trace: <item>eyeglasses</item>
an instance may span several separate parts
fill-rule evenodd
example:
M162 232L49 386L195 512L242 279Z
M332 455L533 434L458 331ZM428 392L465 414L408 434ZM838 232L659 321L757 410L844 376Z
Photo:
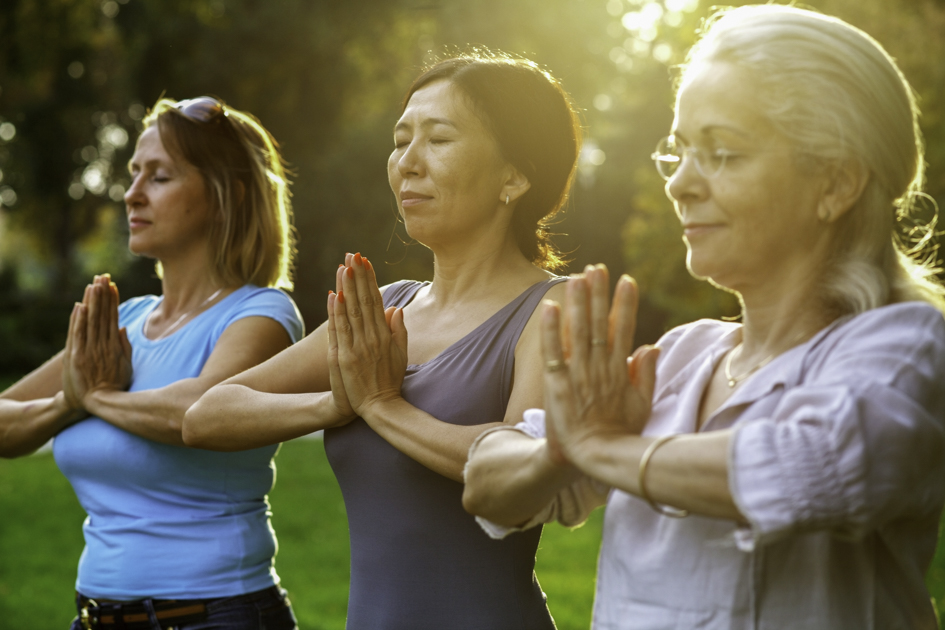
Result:
M205 96L180 101L174 106L181 114L190 119L199 122L210 122L221 116L226 116L226 112L222 103L211 97Z
M674 136L667 136L658 143L656 150L650 157L655 163L658 173L666 180L671 179L681 166L686 157L692 157L697 171L701 176L711 179L717 176L722 170L726 162L726 158L731 152L723 148L718 148L710 150L696 147L682 147L677 144Z

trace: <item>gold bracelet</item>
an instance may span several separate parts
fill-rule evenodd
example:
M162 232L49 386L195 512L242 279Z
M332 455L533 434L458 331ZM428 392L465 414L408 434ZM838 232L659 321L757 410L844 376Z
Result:
M652 499L646 489L645 482L646 471L651 457L659 447L676 438L679 434L663 435L651 442L646 448L640 461L638 482L640 495L651 507L655 511L664 516L675 518L684 518L690 514L687 510L674 508L658 504Z

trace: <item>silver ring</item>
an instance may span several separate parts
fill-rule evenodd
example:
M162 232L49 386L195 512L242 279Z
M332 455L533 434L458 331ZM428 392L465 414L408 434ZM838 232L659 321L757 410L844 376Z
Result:
M605 339L594 339L590 342L593 347L599 347L606 346L607 344L607 340Z
M556 359L554 360L549 360L545 362L545 368L547 372L554 372L565 368L566 366L565 361Z

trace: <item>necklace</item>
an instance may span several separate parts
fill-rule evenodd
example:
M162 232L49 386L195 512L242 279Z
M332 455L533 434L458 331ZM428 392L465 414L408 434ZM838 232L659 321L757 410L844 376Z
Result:
M740 382L744 380L759 370L773 360L777 354L772 354L767 357L744 373L740 375L733 375L731 372L731 363L736 351L741 352L742 344L740 343L737 347L731 351L726 359L724 366L724 374L727 380L728 388L734 388Z
M186 318L200 310L215 299L224 289L220 288L195 308L188 311L183 314L176 320L159 336L154 339L156 341L165 338L175 331L183 322ZM153 309L146 318L144 329L145 336L148 336L148 332L150 328L150 324L154 311Z

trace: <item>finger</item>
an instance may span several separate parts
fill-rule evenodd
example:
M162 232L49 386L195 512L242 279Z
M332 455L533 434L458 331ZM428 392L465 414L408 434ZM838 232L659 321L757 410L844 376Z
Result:
M361 312L361 304L358 297L358 286L354 276L354 267L346 267L341 277L341 282L342 290L338 295L343 298L345 318L348 323L348 328L351 330L352 340L364 338L364 313ZM334 324L340 328L342 324L341 318ZM335 317L338 317L338 310L335 308Z
M638 302L638 288L635 281L630 276L622 275L617 284L615 291L614 300L609 317L610 335L613 341L613 355L617 361L624 361L630 354L633 348L633 342L635 331Z
M77 308L73 344L73 351L74 355L81 356L84 354L87 343L87 320L88 306L82 304Z
M560 307L557 303L551 300L543 300L540 323L542 354L544 365L544 378L546 391L549 387L568 387L568 371L562 347L560 330L561 326Z
M100 284L96 284L92 287L88 315L88 324L87 343L93 346L95 346L107 339L107 325L108 321L107 308L107 299L104 291L104 287Z
M117 287L114 283L109 283L106 287L108 298L109 298L107 332L108 330L108 340L110 344L118 342L119 324L119 315L118 311L119 303L119 296Z
M389 329L391 328L393 315L397 309L397 307L389 307L384 310L385 318L385 323Z
M602 264L590 269L587 275L590 293L590 328L592 352L601 354L606 352L608 339L609 291L609 278L606 267Z
M80 303L76 302L70 315L64 354L64 359L69 360L73 347L73 342L75 335L75 331L77 318L77 314Z
M338 266L336 273L336 286L334 291L336 295L343 290L343 284L342 280L344 271L347 267L343 264Z
M353 342L351 324L347 312L347 297L344 291L337 294L331 302L333 326L335 333L336 342L339 353L343 351L351 348Z
M376 290L372 289L364 259L358 252L354 255L352 268L358 299L358 303L362 316L362 329L369 347L373 347L374 343L386 341L388 329L384 321L383 305L374 303Z
M379 289L379 286L373 266L368 259L364 256L363 261L368 282L368 286L375 304L375 322L378 327L385 325L389 330L389 321L386 316L384 305L383 297Z
M568 432L567 422L569 418L571 386L568 367L565 363L563 351L560 343L561 339L560 330L561 326L559 305L551 300L543 300L540 324L542 355L544 362L543 385L543 405L546 410L546 421L555 442L553 446L560 447L560 440L566 439Z
M328 311L329 315L328 324L328 363L330 382L332 390L337 396L343 396L346 398L343 387L343 382L338 357L338 344L337 331L335 325L335 311L337 296L334 292L329 291L328 300Z
M569 335L568 344L570 348L570 358L572 367L582 371L586 364L589 354L590 334L588 316L588 290L586 276L569 279L566 290L566 314L568 319Z
M92 285L91 284L87 285L86 285L83 297L82 303L86 305L89 303L90 295L91 295Z

